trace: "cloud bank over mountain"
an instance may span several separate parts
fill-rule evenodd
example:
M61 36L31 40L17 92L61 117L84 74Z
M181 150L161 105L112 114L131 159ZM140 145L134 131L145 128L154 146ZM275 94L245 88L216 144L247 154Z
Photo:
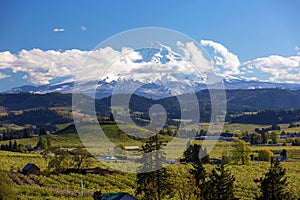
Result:
M45 51L40 49L23 50L16 54L14 54L8 51L0 52L0 79L8 79L16 74L21 72L24 74L22 78L34 84L48 84L56 78L72 77L78 72L83 64L87 67L85 77L87 78L95 76L95 68L103 70L113 61L115 61L105 73L110 76L107 80L116 78L120 75L118 70L121 69L122 76L131 76L137 80L142 73L145 78L148 72L160 74L163 68L165 74L170 71L187 74L189 73L193 74L195 71L191 65L183 60L178 59L178 55L166 47L162 47L170 51L166 55L155 53L149 61L144 61L142 53L129 48L124 48L119 51L107 47L103 49L89 51L85 51L74 49L63 51L49 50ZM178 47L183 53L184 56L195 63L201 65L201 73L213 72L227 79L238 79L290 83L300 83L300 56L298 53L292 56L286 57L278 55L272 55L251 60L245 61L240 61L237 54L233 53L220 43L208 40L201 40L199 44L205 48L213 60L214 64L206 60L202 52L192 43L183 44L180 42L177 43Z

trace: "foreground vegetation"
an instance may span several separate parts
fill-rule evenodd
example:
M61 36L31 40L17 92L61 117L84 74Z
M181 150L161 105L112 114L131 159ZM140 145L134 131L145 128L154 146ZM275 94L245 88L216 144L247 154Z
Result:
M14 192L22 199L40 199L46 196L49 199L71 199L80 193L80 180L83 180L84 186L83 190L84 198L81 199L92 199L93 192L100 190L103 192L126 192L134 194L136 186L135 174L126 173L122 174L101 175L91 174L85 175L74 173L70 174L48 175L46 174L38 176L34 175L26 176L20 173L21 170L26 163L34 163L40 167L42 172L46 172L47 168L47 162L42 155L35 153L20 153L4 151L0 151L0 157L1 169L9 178L9 184L14 188ZM254 199L259 193L258 185L253 181L267 172L269 166L269 162L252 162L248 165L227 165L228 170L235 176L236 180L234 184L234 191L237 198L244 199ZM286 169L289 185L287 189L293 193L299 198L300 196L300 192L298 188L300 184L300 178L299 174L300 170L300 162L285 162L281 165ZM172 173L171 180L172 182L176 182L177 184L187 182L188 178L185 176L191 167L189 164L180 164L178 165L170 165L167 169ZM212 151L211 153L217 155L222 151L224 143L219 142L215 149L216 152ZM207 171L211 171L215 166L208 164L203 165ZM93 160L93 166L103 166L95 160ZM175 194L174 199L178 199Z
M79 157L73 156L63 157L64 162L60 162L60 156L48 155L57 151L65 152L67 151L78 154L78 151L84 147L73 124L60 125L60 130L54 134L44 133L34 137L11 140L11 145L7 145L9 141L1 141L0 145L5 146L11 146L10 151L0 151L1 174L4 179L0 181L3 188L11 194L10 199L17 197L24 199L64 199L73 199L78 196L81 199L92 199L94 191L100 191L104 193L119 192L127 192L133 195L138 187L136 178L136 174L126 173L115 173L103 175L96 174L68 173L64 173L65 168L74 168ZM300 184L300 178L299 174L300 170L300 146L292 146L289 138L278 139L278 135L284 130L286 133L299 131L299 126L292 126L289 124L279 124L282 130L270 130L270 126L263 126L247 124L225 124L223 132L229 135L236 139L240 138L247 141L247 137L251 139L248 143L241 141L242 147L235 142L224 142L218 141L213 150L208 153L210 158L222 159L226 158L230 162L226 165L226 169L234 176L235 180L233 184L235 197L241 199L249 200L254 199L260 194L259 185L253 181L260 178L267 172L270 165L269 162L255 161L250 162L250 153L256 159L270 161L269 157L281 152L285 149L287 158L291 159L294 162L282 162L281 165L286 169L287 181L289 183L286 190L292 193L296 198L300 198L300 192L298 188ZM168 165L166 170L170 175L169 183L174 187L176 192L169 198L174 200L182 199L182 191L179 189L191 186L189 178L191 169L193 168L192 164L185 163ZM144 140L133 138L124 133L114 124L104 124L102 127L107 136L117 147L122 148L128 145L136 145L141 147L145 144ZM35 163L41 170L41 175L31 175L27 176L22 174L22 168L28 163ZM103 169L108 168L92 157L88 157L88 162L81 165L81 168L90 168L99 167ZM257 144L249 145L252 141L251 137L264 134L261 133L266 133L267 138L264 144ZM166 142L172 138L173 130L170 128L157 137ZM200 130L195 130L185 129L186 133L197 131L199 132L207 130L208 124L201 124ZM209 164L204 164L205 169L209 175L216 166ZM24 147L28 145L32 147L43 146L42 150L30 150ZM203 141L194 139L193 143L201 145ZM83 187L81 190L80 181L83 180ZM245 155L240 155L239 151L247 154ZM176 148L173 157L176 158ZM242 159L235 163L235 159ZM58 167L65 165L62 169ZM275 139L271 136L277 136Z

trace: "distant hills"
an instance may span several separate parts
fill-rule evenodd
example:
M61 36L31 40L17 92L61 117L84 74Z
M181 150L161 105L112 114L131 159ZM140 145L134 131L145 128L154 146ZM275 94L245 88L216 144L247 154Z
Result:
M300 109L300 90L292 90L276 88L274 89L252 89L244 90L240 89L232 90L226 90L227 106L228 113L235 113L251 111L270 110ZM23 93L17 93L15 94L0 94L0 106L8 110L22 110L27 109L51 107L68 106L72 106L72 94L54 93L41 94ZM177 97L169 97L157 100L135 95L131 96L131 110L137 110L146 111L148 107L155 103L164 105L169 108L170 111L175 111L178 104ZM210 98L208 90L200 90L197 94L200 107L204 107L204 105L210 105ZM110 105L110 97L100 99L96 100L96 109L102 109L103 113L108 114L108 108ZM188 93L185 99L188 99Z
M300 90L292 90L276 88L274 89L252 89L244 90L240 89L234 90L226 90L227 106L227 116L226 120L230 122L243 123L268 124L272 122L293 122L300 119L298 115L300 112L292 110L300 109ZM22 126L26 124L39 125L47 124L47 127L59 124L72 122L72 115L71 111L72 101L72 95L59 93L36 94L28 93L19 93L15 94L0 94L0 124L14 124ZM188 112L192 113L198 108L192 105L187 111L184 107L181 111L177 97L169 97L161 99L150 99L142 96L132 95L129 107L134 121L140 125L145 125L149 119L149 108L155 104L160 104L166 109L168 121L172 123L172 119L182 119L182 112ZM210 122L211 112L210 96L208 90L202 90L197 93L198 102L200 111L200 121L205 122ZM95 100L95 106L98 116L107 117L111 117L111 97ZM190 104L190 97L188 93L180 97L180 99ZM246 116L243 114L253 112L263 112L255 115ZM86 101L92 97L83 96L82 101ZM146 122L141 120L145 118ZM258 116L261 120L257 120Z

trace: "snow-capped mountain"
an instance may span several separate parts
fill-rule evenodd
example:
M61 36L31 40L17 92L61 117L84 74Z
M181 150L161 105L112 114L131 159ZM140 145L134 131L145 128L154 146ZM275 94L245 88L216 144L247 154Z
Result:
M252 89L273 88L277 88L297 90L300 89L300 84L275 83L263 82L254 81L236 80L224 80L225 89L231 90L234 89ZM56 92L63 93L73 93L73 88L74 82L67 82L69 83L55 84L43 85L39 86L25 85L20 87L12 88L4 93L21 93L25 92L41 94ZM170 91L165 87L154 83L145 84L145 85L134 92L137 95L155 99L168 97L172 95ZM115 81L110 83L104 82L99 82L97 89L96 96L99 99L111 96L116 83ZM205 84L201 83L195 84L194 88L196 92L207 88Z
M187 64L181 55L162 45L156 44L156 48L148 48L137 50L133 53L138 53L138 57L130 58L128 65L128 57L122 58L120 59L127 60L124 66L110 70L110 74L96 82L87 80L80 84L80 89L76 88L73 92L74 84L72 80L37 86L27 85L10 89L4 93L19 93L23 92L36 93L41 93L41 94L54 92L67 93L79 93L92 94L96 87L96 98L100 99L106 97L110 96L114 93L125 93L129 91L134 91L128 93L133 93L137 95L155 99L168 97L183 93L196 92L207 88L206 81L207 77L205 73L200 76L195 72L191 66ZM249 81L237 76L235 77L222 77L219 81L223 80L223 82L225 89L248 89L271 88L279 87L285 89L300 89L300 84L274 83L255 81ZM114 89L118 88L117 92Z

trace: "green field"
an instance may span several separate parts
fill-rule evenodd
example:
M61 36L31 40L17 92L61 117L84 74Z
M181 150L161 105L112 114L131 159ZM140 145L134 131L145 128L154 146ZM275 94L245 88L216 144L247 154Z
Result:
M13 185L16 192L21 199L43 199L47 196L47 199L74 199L80 191L80 187L79 183L82 178L84 185L83 192L84 196L78 199L92 199L93 192L100 190L103 192L127 192L133 194L136 186L135 178L135 174L128 173L108 175L100 176L102 175L88 174L89 175L73 174L47 175L46 171L48 162L39 152L23 153L0 151L0 161L1 165L0 170L5 171L9 175L12 186ZM253 199L259 191L257 186L253 180L262 176L267 170L269 166L269 162L251 162L250 165L227 165L236 178L235 187L236 196L241 199L248 200ZM283 148L287 149L289 157L296 162L286 162L282 163L283 167L287 169L288 182L290 183L288 189L293 192L296 196L300 197L300 192L298 188L300 184L300 159L293 159L293 155L300 155L300 146L251 146L252 154L257 154L257 150L268 149L275 151L282 150ZM73 126L65 126L63 131L47 136L50 138L52 146L69 149L84 147ZM103 125L102 127L108 138L118 146L135 145L142 146L143 140L136 140L121 131L114 125ZM224 152L232 152L232 142L217 142L216 145L209 154L211 158L222 158ZM34 163L40 167L42 175L38 176L31 175L26 176L19 173L27 163ZM259 126L253 125L231 124L227 124L224 129L249 131ZM35 146L40 138L34 137L29 139L23 139L17 140L18 144L30 145ZM189 166L181 165L169 165L168 168L172 173L177 167L181 170L188 170ZM89 167L100 167L107 168L103 164L95 159L91 159ZM205 167L209 173L214 166L208 164ZM171 138L167 136L159 136L164 140L170 140ZM176 158L177 154L175 147L172 157ZM174 177L178 175L175 173L171 181L176 182ZM87 126L86 128L93 132L92 127ZM2 141L0 144L7 144L9 141ZM194 141L200 145L203 141ZM174 200L178 199L175 193ZM288 128L283 125L282 128ZM126 127L130 129L134 127ZM214 143L214 141L209 142Z
M24 165L24 163L32 162L37 164L44 171L46 167L46 162L44 158L38 154L11 153L13 152L0 151L0 157L1 169L7 171L12 171L9 175L21 199L39 199L45 196L49 197L49 199L71 199L75 197L76 193L80 191L79 182L81 178L84 182L84 191L85 199L92 199L91 197L94 191L100 190L104 192L116 192L125 191L133 194L135 187L135 175L127 173L121 174L100 176L91 174L87 175L74 174L64 175L54 175L48 176L42 175L38 176L32 175L28 177L16 172L20 170ZM229 165L228 167L236 178L235 186L236 196L242 199L253 199L258 192L258 187L253 181L253 179L260 177L266 172L270 164L266 162L254 162L249 165ZM281 164L287 169L287 173L289 184L289 190L293 191L300 198L300 192L297 187L300 185L300 162L287 162ZM214 167L211 165L205 165L208 172ZM178 167L172 165L167 168Z

